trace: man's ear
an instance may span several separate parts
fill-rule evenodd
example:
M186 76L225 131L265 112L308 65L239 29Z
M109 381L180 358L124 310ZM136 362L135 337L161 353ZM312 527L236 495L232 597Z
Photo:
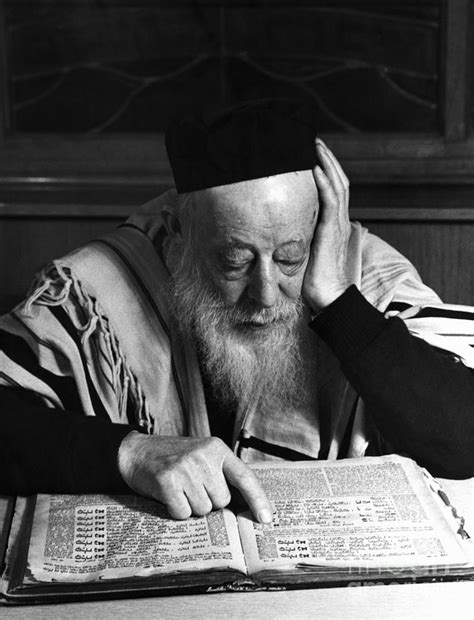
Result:
M162 212L162 216L165 228L169 237L182 236L182 230L181 223L179 219L173 212L163 208Z

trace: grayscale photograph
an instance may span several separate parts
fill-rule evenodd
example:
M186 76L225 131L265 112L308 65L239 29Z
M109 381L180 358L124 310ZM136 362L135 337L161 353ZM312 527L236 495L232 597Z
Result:
M116 618L283 620L474 619L474 0L0 0L0 617L9 619Z

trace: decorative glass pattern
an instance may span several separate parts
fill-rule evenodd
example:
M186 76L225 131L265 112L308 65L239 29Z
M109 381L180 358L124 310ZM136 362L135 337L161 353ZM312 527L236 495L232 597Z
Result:
M438 133L440 124L439 95L441 1L408 1L338 2L257 0L209 2L193 0L4 0L5 7L8 84L11 127L12 132L75 132L88 135L109 132L161 132L173 115L182 115L201 104L229 104L262 97L298 97L311 103L317 111L322 131L358 133L378 131Z

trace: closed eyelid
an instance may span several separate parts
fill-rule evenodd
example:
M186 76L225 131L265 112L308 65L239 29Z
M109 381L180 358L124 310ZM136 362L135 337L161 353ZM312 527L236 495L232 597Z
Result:
M275 261L280 262L287 262L296 263L300 262L304 260L308 252L301 250L295 251L285 251L275 252L273 257Z
M296 255L298 256L291 255L287 255L275 256L274 259L276 262L287 263L296 264L301 262L305 260L305 256L304 254L302 255Z
M303 259L306 253L307 249L306 244L301 240L290 242L279 248L274 252L274 258L279 261L291 261L296 262Z
M244 248L233 248L222 251L220 254L222 260L232 262L247 262L252 261L254 257L253 253L249 250Z
M299 273L305 264L305 259L301 259L297 261L278 261L278 265L281 272L290 277Z

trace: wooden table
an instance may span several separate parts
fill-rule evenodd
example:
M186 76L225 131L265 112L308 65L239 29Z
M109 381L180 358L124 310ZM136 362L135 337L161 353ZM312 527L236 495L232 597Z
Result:
M205 620L210 618L275 619L307 618L362 619L429 618L460 619L474 620L474 582L373 586L277 592L234 593L123 600L116 601L90 602L15 608L0 607L0 618L33 618L37 619L74 618L135 618L190 619L199 618ZM441 481L451 501L466 518L466 529L474 536L474 480L464 481Z

